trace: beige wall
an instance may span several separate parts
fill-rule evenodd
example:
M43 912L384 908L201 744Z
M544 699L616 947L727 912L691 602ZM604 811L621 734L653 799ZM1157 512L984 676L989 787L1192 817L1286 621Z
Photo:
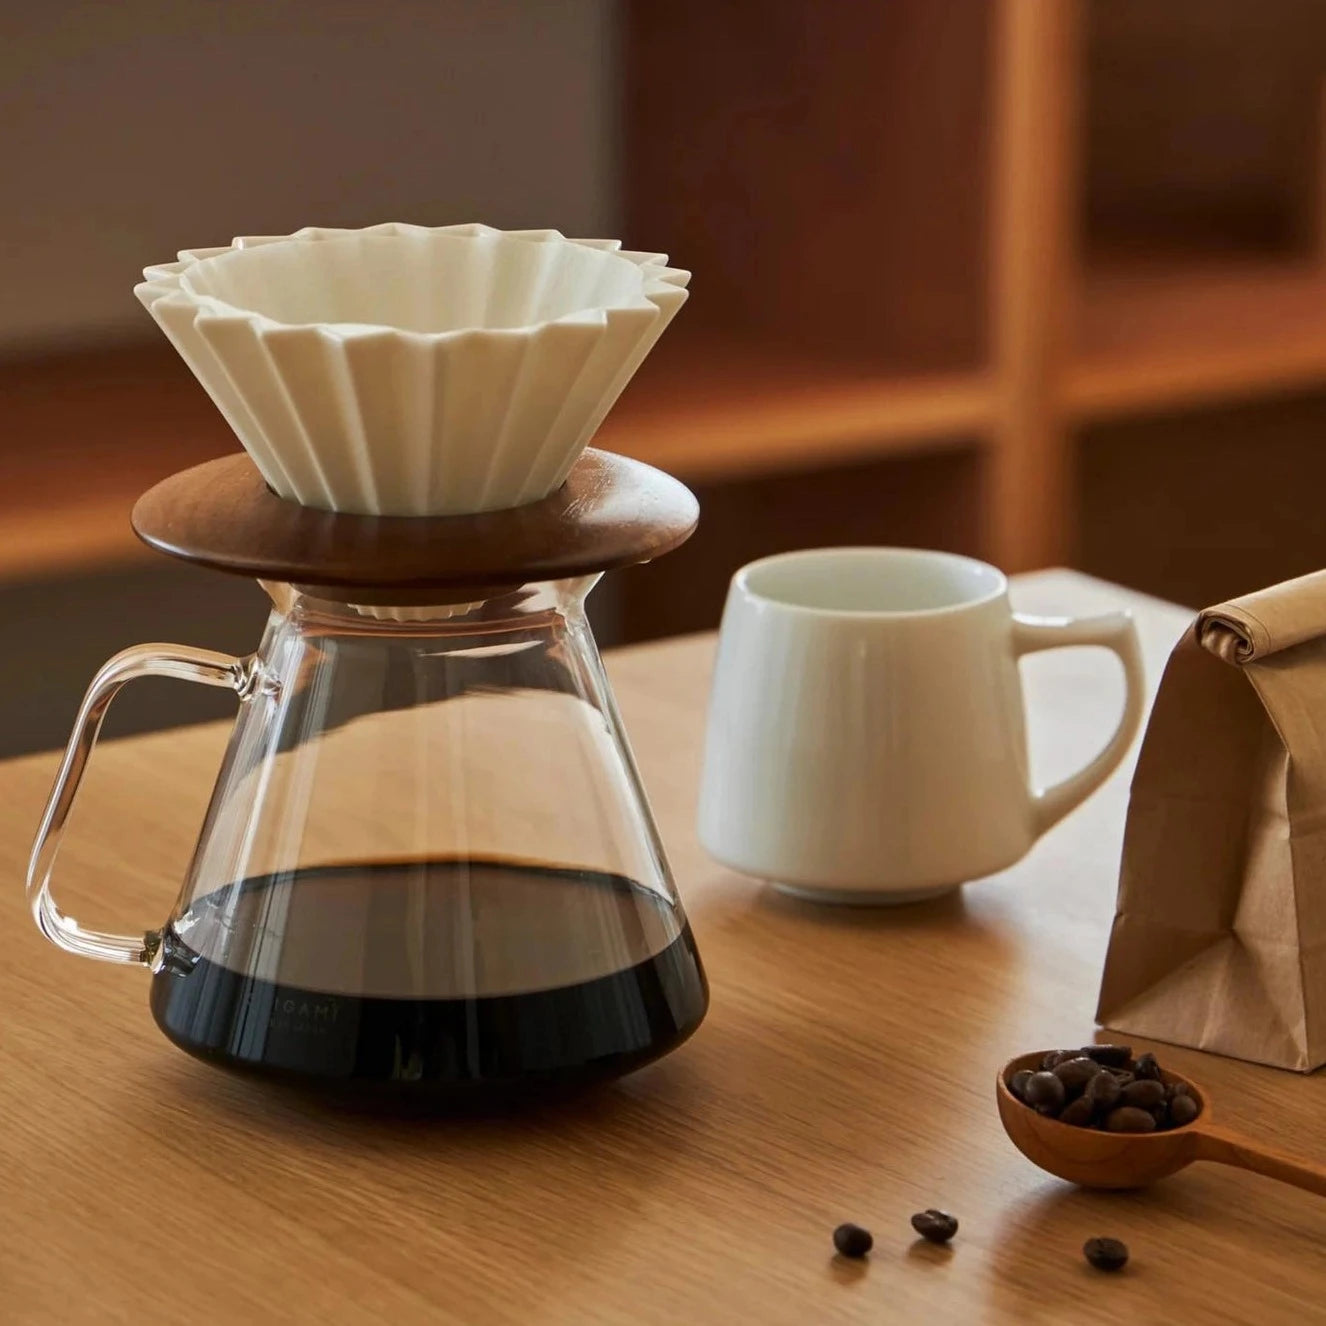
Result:
M278 233L304 224L361 225L392 218L436 224L477 219L503 226L554 226L573 234L614 233L617 218L614 161L616 139L615 30L612 0L104 0L99 3L0 0L0 354L21 353L102 333L149 332L150 323L130 291L143 266L184 248L225 242L236 233Z

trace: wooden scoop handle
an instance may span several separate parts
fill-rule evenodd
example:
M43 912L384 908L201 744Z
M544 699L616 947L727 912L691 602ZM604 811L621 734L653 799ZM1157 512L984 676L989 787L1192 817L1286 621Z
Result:
M1198 1134L1196 1157L1249 1170L1326 1197L1326 1167L1289 1158L1269 1149L1257 1146L1237 1135L1215 1128L1202 1128Z

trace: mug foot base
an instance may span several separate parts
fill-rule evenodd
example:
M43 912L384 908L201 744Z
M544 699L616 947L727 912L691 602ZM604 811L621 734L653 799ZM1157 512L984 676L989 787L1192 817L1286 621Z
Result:
M834 905L857 906L895 906L935 899L957 891L962 885L957 884L899 891L877 891L849 889L822 888L814 886L794 885L771 880L772 887L784 894L804 901Z

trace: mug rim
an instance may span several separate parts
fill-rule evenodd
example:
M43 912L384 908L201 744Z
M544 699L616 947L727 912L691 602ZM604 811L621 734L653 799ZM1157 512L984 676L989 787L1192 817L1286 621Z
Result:
M912 548L893 545L845 545L789 551L760 558L741 566L733 575L732 585L749 599L783 612L826 618L884 619L935 618L969 611L999 600L1007 594L1008 582L1006 574L992 564L965 555L939 550ZM833 608L793 602L756 589L750 583L751 575L764 568L781 564L831 560L845 556L863 554L882 561L942 562L979 571L993 577L992 589L983 594L957 602L928 608L902 609L872 608Z

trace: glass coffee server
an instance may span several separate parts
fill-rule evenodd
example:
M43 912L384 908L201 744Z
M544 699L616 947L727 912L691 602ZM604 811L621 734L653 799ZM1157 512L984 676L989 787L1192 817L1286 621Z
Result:
M261 580L274 605L257 652L242 660L188 647L146 645L125 651L103 667L85 698L34 847L28 888L43 934L70 953L150 967L152 1014L175 1045L204 1060L325 1091L446 1105L530 1096L624 1073L674 1048L698 1026L707 1006L707 984L584 613L584 599L604 569L649 559L683 541L696 522L694 497L668 475L609 453L585 451L564 486L545 499L507 512L419 518L366 517L305 508L276 497L243 454L177 474L143 496L133 514L139 535L163 552ZM169 921L132 937L88 930L59 910L50 887L61 835L107 705L123 683L153 674L235 689L240 709L191 865Z

